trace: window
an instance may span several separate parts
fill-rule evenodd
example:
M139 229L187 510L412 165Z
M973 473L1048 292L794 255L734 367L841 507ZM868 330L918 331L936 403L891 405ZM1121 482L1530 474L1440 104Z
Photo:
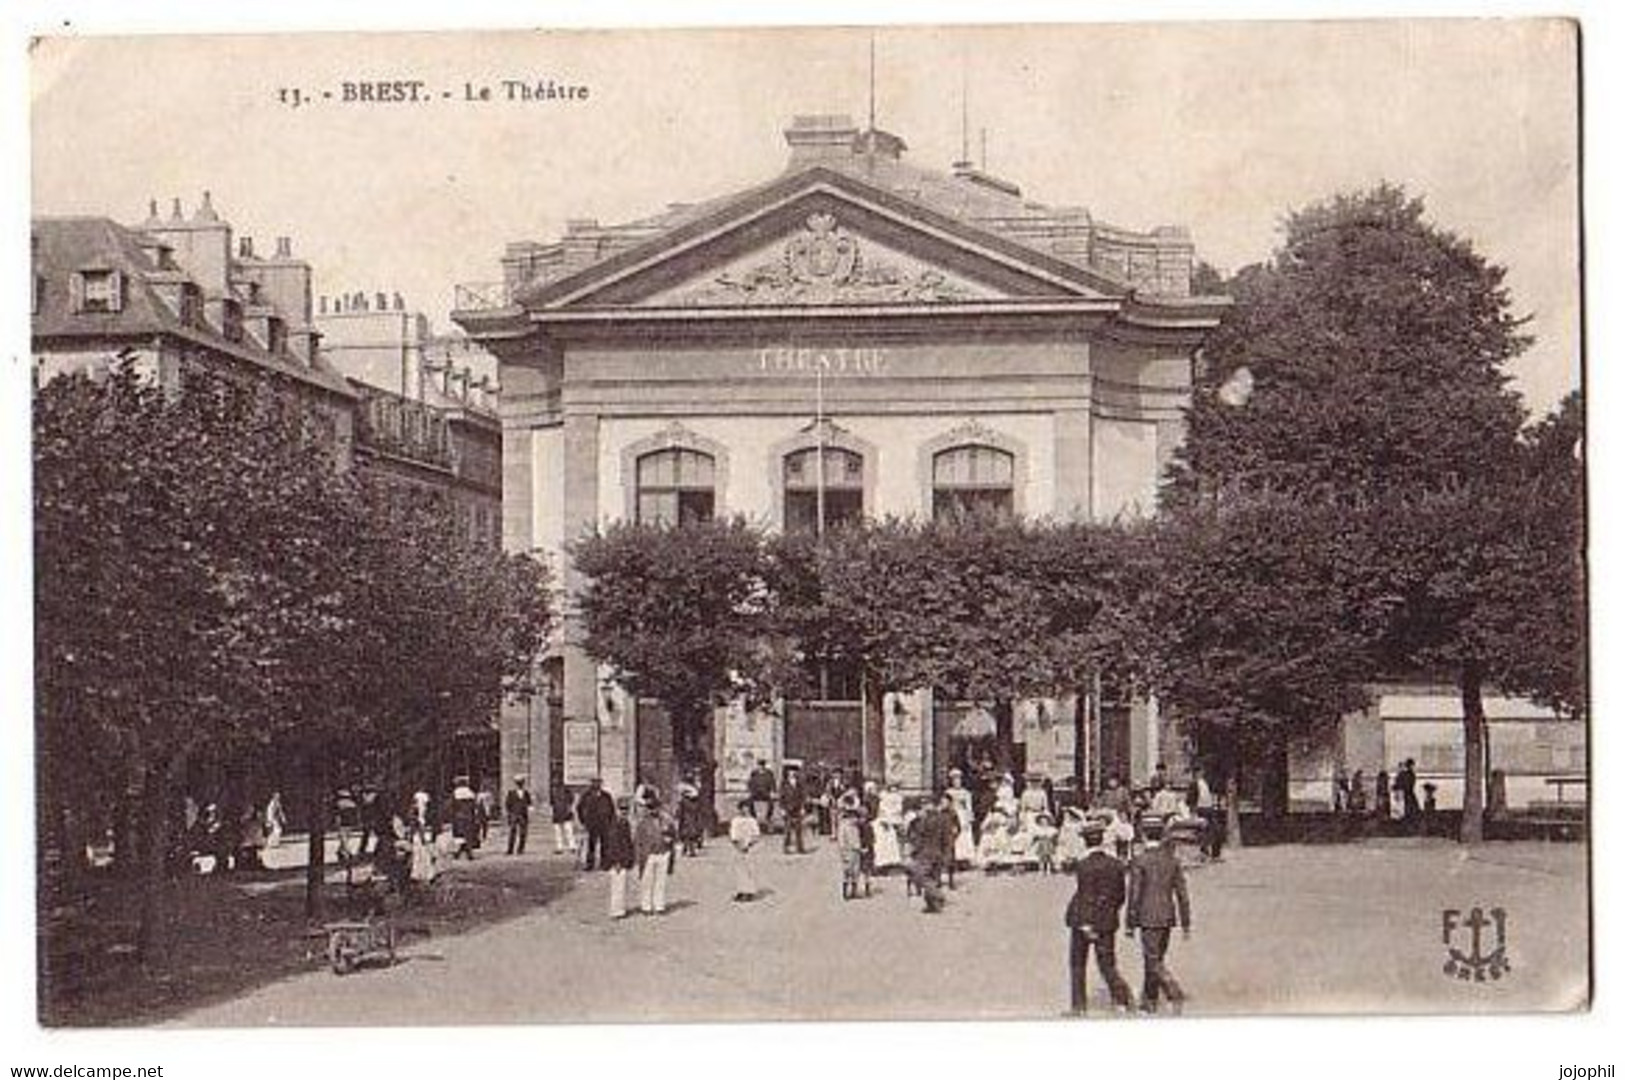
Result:
M643 524L686 524L710 520L715 511L715 459L710 455L696 450L672 448L643 455L636 460L636 521Z
M787 455L783 463L785 529L817 532L860 521L864 511L863 501L864 461L861 455L844 449L825 446L801 450ZM822 452L823 520L819 521L819 456Z
M940 521L980 514L1007 516L1014 513L1014 455L991 446L973 444L951 448L937 453L933 460L933 517Z
M817 658L808 658L804 663L804 673L806 680L807 700L819 702L856 702L862 699L862 672L859 663L851 659L833 660L821 660Z
M110 269L88 269L77 272L73 279L73 310L77 313L113 313L122 310L123 289L122 277L117 271Z

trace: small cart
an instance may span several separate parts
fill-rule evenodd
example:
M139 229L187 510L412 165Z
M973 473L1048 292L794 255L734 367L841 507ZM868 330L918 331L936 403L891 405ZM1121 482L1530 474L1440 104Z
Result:
M334 975L345 975L366 964L392 965L396 958L396 936L393 924L387 918L368 918L368 919L327 923L324 928L328 935L328 958Z

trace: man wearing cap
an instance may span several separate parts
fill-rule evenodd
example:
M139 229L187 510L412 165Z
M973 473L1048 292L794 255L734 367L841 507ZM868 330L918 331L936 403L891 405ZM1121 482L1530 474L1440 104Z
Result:
M627 885L629 874L637 870L637 854L630 822L627 815L630 809L630 799L623 798L612 803L612 820L606 832L602 852L603 864L609 879L609 914L611 919L619 920L627 916Z
M1105 848L1105 829L1103 823L1091 820L1084 823L1081 833L1085 852L1076 865L1076 891L1066 911L1066 923L1070 931L1071 1009L1075 1016L1087 1013L1087 969L1090 948L1094 949L1096 963L1118 1011L1127 1011L1131 1005L1130 989L1118 972L1115 951L1115 936L1119 927L1119 914L1126 897L1123 865Z
M524 775L514 776L513 785L504 798L504 815L508 826L507 855L524 854L528 834L529 815L533 800Z
M1184 937L1189 938L1191 921L1189 899L1182 868L1172 848L1164 843L1161 822L1142 822L1145 834L1145 848L1133 860L1130 868L1127 904L1127 926L1129 935L1139 930L1144 964L1144 978L1141 1007L1146 1012L1156 1012L1160 996L1166 994L1174 1014L1181 1012L1186 995L1167 965L1166 958L1172 928L1177 921Z
M579 797L576 808L576 818L582 823L587 835L583 857L583 869L590 871L598 868L605 836L615 817L615 801L603 788L601 778L594 777L590 782L587 790Z

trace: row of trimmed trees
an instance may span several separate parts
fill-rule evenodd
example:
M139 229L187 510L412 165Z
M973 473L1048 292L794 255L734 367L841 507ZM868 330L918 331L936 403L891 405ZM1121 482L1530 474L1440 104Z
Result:
M311 865L308 900L317 904L332 763L379 748L431 745L446 737L449 717L493 715L505 686L525 676L549 629L548 572L532 558L508 556L471 540L444 502L393 499L334 458L335 449L285 397L192 379L184 391L165 390L123 367L102 378L62 377L43 386L34 399L35 636L39 850L47 883L72 873L86 842L115 827L115 866L143 887L142 948L150 948L181 780L198 754L216 760L263 755L271 745L292 749L308 770Z
M955 698L989 703L1006 730L1013 699L1075 691L1100 670L1128 675L1175 708L1195 733L1199 757L1229 776L1240 762L1284 761L1287 743L1306 726L1326 726L1364 703L1367 685L1384 676L1421 674L1454 682L1463 700L1466 794L1462 839L1480 839L1485 775L1484 689L1529 694L1571 716L1586 706L1583 417L1578 393L1535 426L1508 385L1507 364L1529 344L1510 308L1501 269L1425 219L1421 202L1387 186L1290 214L1275 258L1222 283L1236 308L1204 350L1185 444L1164 480L1158 516L1140 524L880 521L818 537L772 535L741 520L671 528L616 525L578 542L571 553L587 581L579 599L588 653L614 668L630 692L662 700L673 720L679 758L692 757L712 708L728 699L801 698L810 663L839 660L859 666L874 710L883 692L933 687Z

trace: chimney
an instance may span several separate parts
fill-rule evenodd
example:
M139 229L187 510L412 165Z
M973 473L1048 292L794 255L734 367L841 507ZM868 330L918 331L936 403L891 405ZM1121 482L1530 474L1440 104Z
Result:
M246 235L239 238L239 249L238 254L240 259L250 259L254 258L253 242L251 237Z
M190 221L183 216L180 198L173 199L170 217L166 220L150 222L143 230L170 248L175 264L199 286L207 297L219 297L229 292L232 254L231 228L213 209L209 194L205 192L203 201Z
M578 267L589 263L597 256L601 234L597 220L591 218L567 219L565 234L562 241L565 253L565 261L569 266Z
M162 225L162 220L159 215L158 208L158 201L155 199L149 199L149 207L147 219L143 223L142 228L149 228Z
M900 160L907 146L902 138L894 134L878 129L871 129L861 133L853 144L853 153L885 158L895 161Z
M795 115L790 126L784 132L784 137L791 150L789 165L792 169L809 165L819 161L851 156L860 132L849 115L840 114Z
M1019 198L1021 194L1021 188L1016 184L993 175L967 161L953 163L952 171L955 178L978 186Z
M308 364L316 349L316 337L309 325L315 314L316 302L312 286L313 274L309 263L292 258L290 238L281 235L275 239L275 258L256 257L239 265L238 274L254 283L261 301L271 307L286 325L289 351ZM322 296L323 312L339 310L337 298ZM254 254L251 241L245 237L240 243L244 259Z

